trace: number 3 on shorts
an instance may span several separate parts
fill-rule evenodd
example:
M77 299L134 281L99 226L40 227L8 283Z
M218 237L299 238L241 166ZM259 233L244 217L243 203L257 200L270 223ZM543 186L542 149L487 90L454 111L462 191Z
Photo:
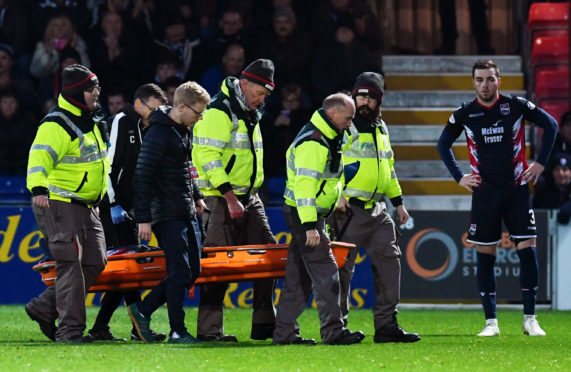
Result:
M535 218L533 209L529 209L528 213L530 214L530 222L533 226L535 223Z

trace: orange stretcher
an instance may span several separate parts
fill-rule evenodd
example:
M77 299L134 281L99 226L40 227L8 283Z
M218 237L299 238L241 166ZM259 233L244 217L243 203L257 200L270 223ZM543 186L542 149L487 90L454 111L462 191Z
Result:
M284 278L287 259L288 244L269 244L267 245L250 245L226 247L204 247L203 252L208 256L201 259L201 275L194 284L247 281L260 278ZM90 287L89 292L130 289L146 289L155 287L160 281L166 277L166 259L163 250L156 250L147 252L112 255L107 257L108 261L107 265L94 284ZM48 286L53 286L56 278L55 261L47 261L33 266L34 270L40 272L43 282ZM332 251L338 266L342 267L345 263L350 249L355 248L354 244L339 242L331 242Z

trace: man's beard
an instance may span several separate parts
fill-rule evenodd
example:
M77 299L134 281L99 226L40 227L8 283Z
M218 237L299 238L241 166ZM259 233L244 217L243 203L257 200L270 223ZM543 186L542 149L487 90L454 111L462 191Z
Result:
M372 109L368 106L367 105L363 105L363 106L358 107L356 113L356 117L369 121L373 122L376 121L379 116L380 112L380 108L378 106L376 109Z

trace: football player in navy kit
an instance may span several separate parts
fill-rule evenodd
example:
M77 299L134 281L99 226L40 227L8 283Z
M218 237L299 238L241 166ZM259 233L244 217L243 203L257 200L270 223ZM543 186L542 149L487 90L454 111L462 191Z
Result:
M459 184L473 193L470 222L467 241L477 245L477 280L487 325L478 336L495 336L500 334L496 314L496 280L494 272L494 265L501 236L501 220L506 224L520 260L520 280L524 309L523 333L534 336L544 336L545 332L540 327L535 317L536 294L539 272L536 249L536 226L530 199L529 183L535 184L544 169L553 145L557 129L557 123L554 118L531 102L521 97L500 94L498 90L501 82L499 68L492 60L479 60L472 68L473 85L477 95L476 99L459 107L451 116L438 141L438 150L450 173ZM544 128L543 142L536 161L528 165L526 159L524 119ZM472 174L463 174L455 160L450 147L465 129Z

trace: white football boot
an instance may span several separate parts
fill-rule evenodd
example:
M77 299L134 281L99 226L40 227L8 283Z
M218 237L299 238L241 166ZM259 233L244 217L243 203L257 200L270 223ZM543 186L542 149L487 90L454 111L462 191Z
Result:
M546 334L544 330L540 327L535 316L536 315L524 315L524 320L522 326L523 333L526 335L533 336L545 336Z
M497 319L487 319L486 321L486 325L484 328L477 336L482 337L499 336L500 332Z

